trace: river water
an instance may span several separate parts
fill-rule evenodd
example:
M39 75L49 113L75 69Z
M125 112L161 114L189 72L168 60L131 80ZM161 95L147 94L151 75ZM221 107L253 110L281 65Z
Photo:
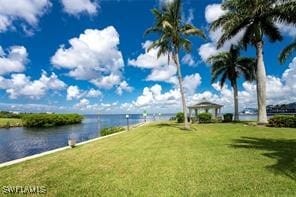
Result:
M86 115L83 121L81 124L71 125L49 128L21 128L23 127L16 128L4 129L0 129L0 163L36 154L58 148L68 145L68 138L74 138L78 142L80 142L95 138L100 136L100 130L103 128L113 126L126 126L127 122L125 115ZM138 114L132 114L129 118L129 124L136 124L144 121L143 116ZM146 120L168 120L172 115L168 115L154 116L148 116Z

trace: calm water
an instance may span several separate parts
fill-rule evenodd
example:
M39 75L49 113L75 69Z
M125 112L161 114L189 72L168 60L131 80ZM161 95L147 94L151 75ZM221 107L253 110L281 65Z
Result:
M113 126L126 126L127 122L125 116L126 115L86 115L85 118L81 124L65 126L50 128L34 129L20 128L0 129L0 163L20 158L50 150L65 146L67 146L68 140L70 138L75 138L79 142L85 141L94 138L101 136L99 131L103 128ZM139 123L144 121L142 115L130 115L129 122L130 124L134 124ZM171 115L162 115L161 117L157 116L155 118L157 120L161 119L164 120L168 120ZM146 120L154 120L153 116L148 116Z

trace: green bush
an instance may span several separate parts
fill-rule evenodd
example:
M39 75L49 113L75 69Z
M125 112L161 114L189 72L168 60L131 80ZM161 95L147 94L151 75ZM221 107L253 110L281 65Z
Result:
M232 122L233 120L233 114L231 113L227 113L223 115L223 122Z
M41 114L28 114L22 115L22 120L24 128L25 127L49 127L65 125L81 123L82 119L83 121L83 116L82 116L78 114L45 114L39 113Z
M101 136L105 136L115 133L120 132L126 130L124 128L120 127L111 127L109 128L104 128L100 131L101 135Z
M176 119L178 123L183 123L185 119L184 117L184 113L182 112L180 112L176 114Z
M198 117L199 123L211 123L212 119L212 114L210 113L202 113L198 114Z
M270 118L267 126L274 127L285 127L296 128L296 116L290 115L277 115L275 116L274 116Z

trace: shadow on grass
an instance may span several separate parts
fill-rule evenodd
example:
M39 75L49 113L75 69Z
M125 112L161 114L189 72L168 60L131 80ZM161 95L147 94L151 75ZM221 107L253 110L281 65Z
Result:
M283 174L296 181L296 140L294 139L273 139L257 138L243 137L240 139L234 140L234 144L231 145L232 147L237 148L243 148L263 150L269 152L261 154L263 155L270 158L278 160L276 164L270 166L266 166L266 168L274 172L275 173L279 173Z
M169 127L179 129L185 131L191 131L196 130L195 128L191 126L191 128L189 129L184 128L184 123L178 123L172 122L170 123L158 123L154 125L152 125L152 127L159 128L165 127Z

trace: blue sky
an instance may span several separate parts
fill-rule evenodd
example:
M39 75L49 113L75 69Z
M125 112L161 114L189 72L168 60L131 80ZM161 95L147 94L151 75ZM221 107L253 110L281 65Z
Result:
M0 4L0 110L25 111L46 111L92 113L136 113L145 110L152 112L173 112L180 111L180 97L176 80L176 71L174 65L167 65L167 57L155 58L157 49L148 52L144 49L155 39L155 35L143 36L144 31L153 24L154 20L150 10L169 0L107 0L103 1L83 0L17 0L13 1L3 0ZM188 54L181 53L182 70L187 101L190 105L205 99L225 105L224 111L232 111L232 90L229 85L221 90L216 83L210 84L210 66L204 63L205 59L209 56L217 53L216 42L221 32L209 32L208 24L223 13L220 7L221 0L184 0L183 5L183 20L193 24L206 32L208 38L204 40L197 38L192 38L193 45L192 52ZM296 77L296 58L292 55L283 66L279 64L277 57L282 48L291 42L296 34L296 28L285 24L278 24L285 39L279 43L271 43L266 39L264 56L268 76L267 87L268 104L274 104L288 102L296 101L296 88L294 84ZM255 85L240 80L240 108L249 107L256 107L256 98ZM247 51L241 54L248 56L255 56L255 50L250 46ZM235 38L224 46L221 50L227 50L231 42L235 43L239 38Z

